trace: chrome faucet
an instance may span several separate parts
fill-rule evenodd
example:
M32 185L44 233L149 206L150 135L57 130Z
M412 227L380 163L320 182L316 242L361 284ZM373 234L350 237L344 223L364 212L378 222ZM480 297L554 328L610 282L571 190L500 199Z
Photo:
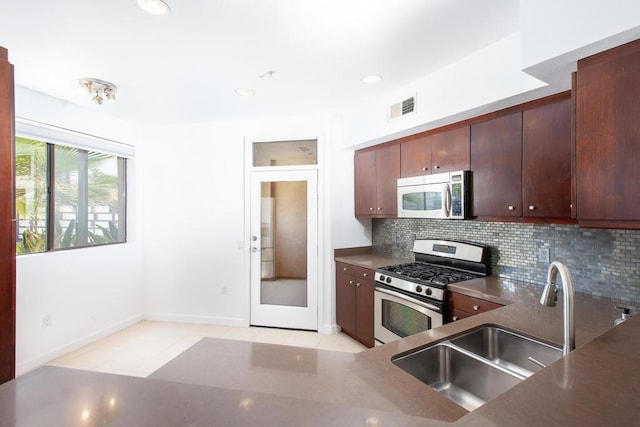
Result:
M555 307L557 300L557 289L555 283L557 275L559 272L563 285L563 289L564 296L563 300L564 316L564 333L563 356L567 355L571 351L575 349L575 333L574 310L574 300L575 292L571 275L567 267L560 262L554 261L549 266L547 278L547 282L542 293L540 300L540 304L549 307Z

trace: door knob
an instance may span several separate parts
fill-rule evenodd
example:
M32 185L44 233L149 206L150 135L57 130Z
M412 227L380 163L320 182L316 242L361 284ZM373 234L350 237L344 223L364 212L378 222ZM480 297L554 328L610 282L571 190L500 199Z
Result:
M252 246L251 251L255 253L257 252L261 252L259 251L261 250L256 247L253 247Z

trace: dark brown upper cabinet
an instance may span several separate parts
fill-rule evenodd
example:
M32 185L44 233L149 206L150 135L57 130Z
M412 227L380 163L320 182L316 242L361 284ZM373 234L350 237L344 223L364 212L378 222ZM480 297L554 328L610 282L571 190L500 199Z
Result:
M522 217L522 112L517 112L471 125L471 165L473 184L473 209L472 214L477 217Z
M397 180L400 176L400 144L384 145L375 149L358 150L355 154L355 216L366 217L394 218L397 214Z
M572 172L571 163L571 124L572 104L571 99L567 98L556 102L524 110L523 115L523 127L522 196L523 216L527 217L548 218L571 218L571 176Z
M578 61L576 84L576 139L575 143L577 220L581 226L602 226L614 228L640 228L640 40L638 40Z
M401 143L401 177L407 177L463 170L468 170L470 166L470 126L463 126L428 135L420 134Z

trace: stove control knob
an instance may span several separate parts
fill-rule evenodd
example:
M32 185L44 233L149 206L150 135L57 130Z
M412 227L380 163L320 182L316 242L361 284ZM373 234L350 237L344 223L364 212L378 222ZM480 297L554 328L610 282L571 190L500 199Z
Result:
M426 288L425 290L425 294L427 295L431 295L433 293L431 288Z
M390 283L392 282L392 278L391 277L387 277L386 279L386 283Z
M421 293L422 291L422 287L419 285L418 284L415 288L415 290L417 293Z
M385 277L384 275L380 275L379 278L379 280L383 282L385 281Z

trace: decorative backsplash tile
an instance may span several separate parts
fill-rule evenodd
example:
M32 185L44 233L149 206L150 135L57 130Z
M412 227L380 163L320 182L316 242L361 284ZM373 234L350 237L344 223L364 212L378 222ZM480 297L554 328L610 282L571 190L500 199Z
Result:
M538 262L539 248L549 248L551 262L557 260L567 265L571 272L576 290L585 293L640 304L640 231L631 230L598 229L580 228L575 225L533 224L425 219L373 219L373 245L375 253L407 258L413 258L412 246L414 237L420 239L430 238L471 241L487 245L491 248L491 274L543 285L546 281L548 262Z

